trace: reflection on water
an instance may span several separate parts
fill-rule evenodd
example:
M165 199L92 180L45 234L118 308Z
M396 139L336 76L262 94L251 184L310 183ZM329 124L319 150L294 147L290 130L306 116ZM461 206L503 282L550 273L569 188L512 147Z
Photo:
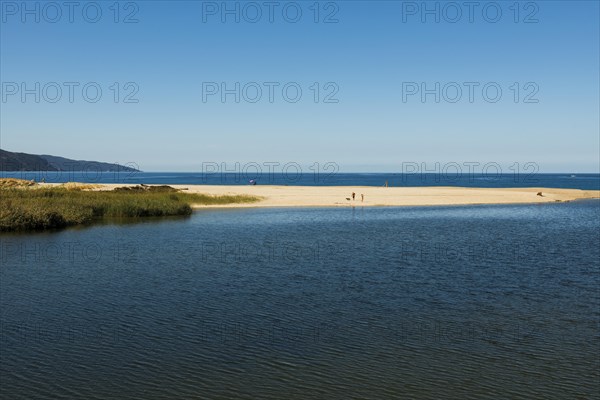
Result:
M599 320L600 201L547 205L402 208L201 210L189 218L163 219L133 224L109 224L42 234L0 236L1 279L0 372L3 399L96 398L398 398L591 398L598 395L600 377L597 351L600 343Z

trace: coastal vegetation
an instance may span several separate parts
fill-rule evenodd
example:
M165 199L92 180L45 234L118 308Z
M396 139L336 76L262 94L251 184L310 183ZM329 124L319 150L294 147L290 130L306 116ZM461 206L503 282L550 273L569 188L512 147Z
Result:
M109 191L98 191L96 185L67 184L53 187L34 185L27 181L10 180L0 179L0 232L58 229L76 225L86 225L107 218L137 218L171 216L183 216L192 214L192 205L217 205L254 202L259 199L253 196L233 195L216 196L183 192L167 186L142 186L119 188Z

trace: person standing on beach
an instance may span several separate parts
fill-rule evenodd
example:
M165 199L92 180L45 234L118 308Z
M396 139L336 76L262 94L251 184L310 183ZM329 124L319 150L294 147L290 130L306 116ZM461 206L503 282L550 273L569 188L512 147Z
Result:
M364 202L364 194L361 194L361 202Z
M352 192L352 199L354 202L355 198L355 192Z

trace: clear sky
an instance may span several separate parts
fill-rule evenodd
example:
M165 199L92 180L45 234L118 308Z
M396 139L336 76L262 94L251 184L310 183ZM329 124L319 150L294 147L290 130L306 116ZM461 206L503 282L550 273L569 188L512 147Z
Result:
M145 171L196 171L203 162L257 162L338 163L343 171L397 171L403 162L495 162L507 166L517 162L536 162L542 172L598 172L600 163L599 78L599 1L476 2L328 1L226 2L179 1L93 2L81 1L71 9L62 2L1 2L0 60L2 89L0 146L5 150L120 163L135 162ZM222 83L230 93L221 98ZM303 95L294 103L298 87Z

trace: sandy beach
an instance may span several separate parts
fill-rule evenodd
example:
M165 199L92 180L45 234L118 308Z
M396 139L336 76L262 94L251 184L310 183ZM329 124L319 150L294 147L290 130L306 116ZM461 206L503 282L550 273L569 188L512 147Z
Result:
M428 206L451 205L549 203L595 198L600 198L600 191L572 189L538 188L474 188L452 187L365 187L335 186L325 187L303 186L260 186L180 185L170 185L174 188L183 189L191 193L202 193L212 195L251 195L260 197L261 201L251 204L238 204L218 206L198 206L194 208L219 207L229 208L244 207L334 207L363 206ZM110 190L116 187L133 185L103 184L100 190ZM355 200L350 199L353 191L355 195ZM361 202L361 194L365 196ZM537 196L540 191L543 196Z

